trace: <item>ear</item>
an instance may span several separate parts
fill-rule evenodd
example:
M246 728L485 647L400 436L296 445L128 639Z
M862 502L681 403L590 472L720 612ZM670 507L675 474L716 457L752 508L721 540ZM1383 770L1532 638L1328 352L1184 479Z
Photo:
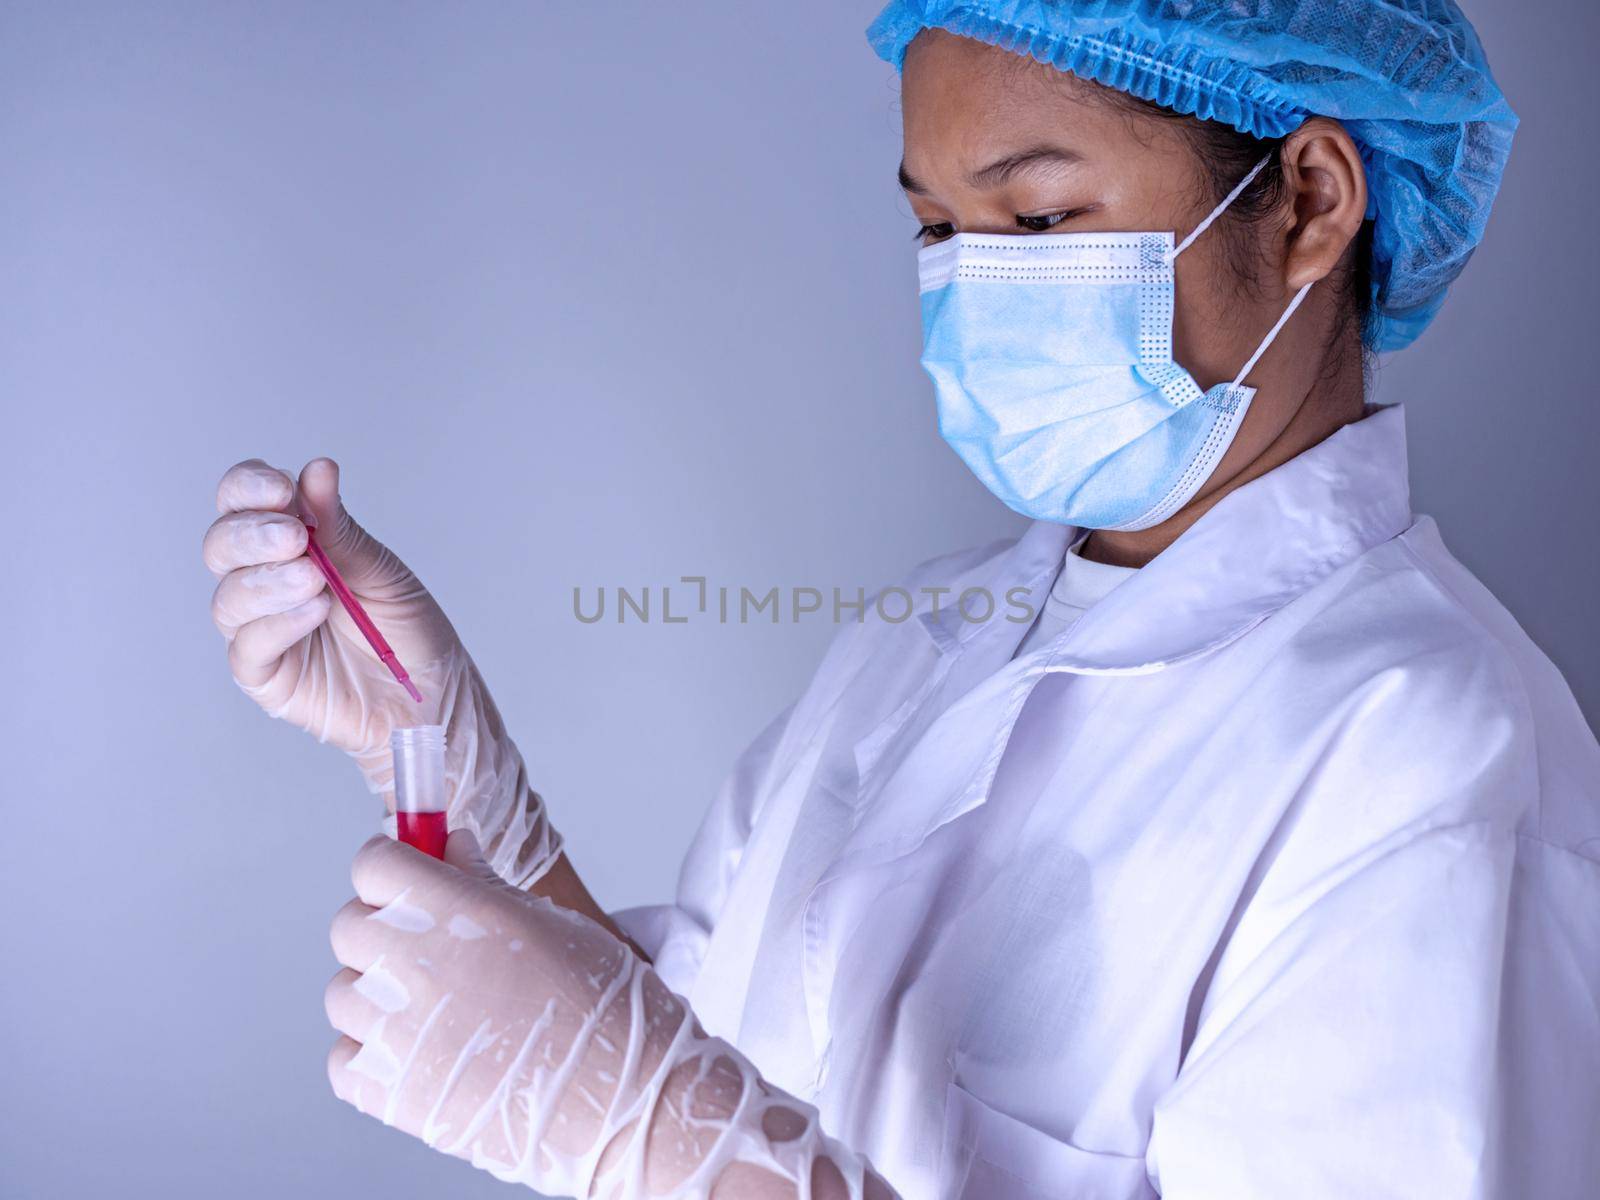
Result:
M1314 116L1286 138L1282 150L1283 180L1292 200L1295 221L1289 233L1284 267L1286 287L1292 291L1325 278L1337 267L1356 238L1366 214L1368 196L1365 169L1355 142L1337 120Z

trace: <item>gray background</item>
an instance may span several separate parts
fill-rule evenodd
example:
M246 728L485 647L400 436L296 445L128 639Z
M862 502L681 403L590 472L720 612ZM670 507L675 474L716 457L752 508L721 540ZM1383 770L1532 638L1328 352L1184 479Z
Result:
M873 0L818 4L0 4L0 398L5 410L7 569L0 636L13 670L3 695L5 836L0 851L0 1196L497 1196L506 1187L344 1108L324 1085L327 920L350 893L346 865L378 816L355 771L337 753L263 717L229 680L198 549L220 473L248 455L295 469L319 453L342 461L346 503L430 582L481 664L592 889L608 908L666 898L697 817L739 747L803 686L830 633L827 624L582 626L571 617L571 587L663 584L689 573L736 585L880 586L920 559L1017 528L939 442L918 349L911 219L891 180L900 142L893 75L863 43ZM1592 632L1600 413L1593 394L1593 168L1572 141L1595 117L1590 58L1600 30L1589 0L1516 6L1471 5L1524 126L1488 241L1433 331L1382 371L1381 399L1409 401L1417 502L1565 671L1591 716L1600 711L1600 659Z

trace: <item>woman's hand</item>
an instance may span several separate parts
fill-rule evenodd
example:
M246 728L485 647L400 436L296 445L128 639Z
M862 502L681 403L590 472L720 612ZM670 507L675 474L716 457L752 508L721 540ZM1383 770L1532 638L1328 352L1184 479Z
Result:
M357 896L336 915L330 936L342 969L326 990L329 1020L342 1033L329 1058L329 1075L336 1094L362 1111L494 1174L553 1194L588 1197L711 1196L718 1200L797 1200L804 1179L819 1200L893 1196L856 1156L820 1134L814 1109L769 1087L731 1045L707 1036L688 1009L633 952L592 920L505 884L484 862L470 833L452 833L443 863L382 837L367 842L354 861Z
M238 463L223 476L216 495L220 516L206 532L202 556L219 581L212 600L212 618L227 642L230 667L239 687L269 713L339 747L355 759L371 791L393 804L389 734L395 728L429 723L446 725L450 825L470 828L487 848L496 871L522 886L540 877L559 856L561 840L548 825L540 798L529 785L524 765L478 672L440 606L406 565L351 518L339 497L339 466L327 457L308 462L297 480L257 458ZM415 703L376 656L347 613L335 602L314 562L306 555L307 533L299 514L308 511L315 517L319 542L408 670L424 701Z
M435 722L446 699L440 667L463 647L439 605L402 561L349 517L338 495L339 469L330 458L308 462L297 483L285 472L254 458L231 467L219 483L216 506L222 515L208 529L202 548L206 565L220 580L212 600L212 619L228 643L230 668L240 687L267 711L362 759L387 748L387 734L393 727ZM306 555L307 531L300 518L307 509L317 518L318 540L407 667L426 702L419 708L394 680L330 592L316 564Z

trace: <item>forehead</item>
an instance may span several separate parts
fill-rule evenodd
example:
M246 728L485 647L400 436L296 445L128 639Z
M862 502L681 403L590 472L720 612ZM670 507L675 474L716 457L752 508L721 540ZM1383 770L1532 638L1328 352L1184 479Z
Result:
M1024 55L935 29L923 29L908 47L901 79L906 165L914 175L958 168L1009 149L1046 142L1064 145L1087 158L1109 157L1139 149L1147 150L1174 135L1167 125L1108 101L1106 89Z

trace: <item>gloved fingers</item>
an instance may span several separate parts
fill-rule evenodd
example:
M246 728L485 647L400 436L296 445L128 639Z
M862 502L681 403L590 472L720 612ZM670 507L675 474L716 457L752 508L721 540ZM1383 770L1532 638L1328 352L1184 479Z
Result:
M236 569L223 576L214 592L211 609L213 622L224 637L231 639L241 627L257 619L282 613L301 605L320 593L327 583L313 561L303 556L286 562L265 563Z
M443 873L452 870L441 862L403 843L378 835L368 840L358 852L352 864L352 880L359 898L367 904L380 908L388 905L414 885L445 880Z
M258 458L251 458L231 466L219 482L216 499L217 511L222 514L252 510L287 511L294 497L296 483L287 473L266 463Z
M386 1010L403 1006L404 989L397 987L392 977L377 966L367 974L345 967L332 977L325 989L324 1006L330 1025L336 1030L359 1042L365 1042Z
M226 514L218 518L208 529L203 539L202 552L206 567L219 577L241 567L263 563L288 561L304 555L306 548L306 529L298 518L290 514L270 511L251 510Z
M330 943L337 961L356 972L361 972L371 967L382 953L381 937L375 937L368 919L378 910L353 898L336 913L330 927Z
M332 599L328 592L322 591L310 599L283 612L258 618L238 628L228 645L230 668L235 679L245 687L259 687L273 677L286 651L309 635L325 621L331 609Z
M330 1084L337 1098L352 1104L351 1085L353 1077L349 1071L349 1064L360 1050L360 1043L347 1036L342 1036L334 1042L327 1059L327 1069Z
M340 1036L330 1051L327 1062L329 1082L336 1097L367 1115L382 1118L387 1096L386 1089L352 1065L362 1050L361 1044L347 1036Z

